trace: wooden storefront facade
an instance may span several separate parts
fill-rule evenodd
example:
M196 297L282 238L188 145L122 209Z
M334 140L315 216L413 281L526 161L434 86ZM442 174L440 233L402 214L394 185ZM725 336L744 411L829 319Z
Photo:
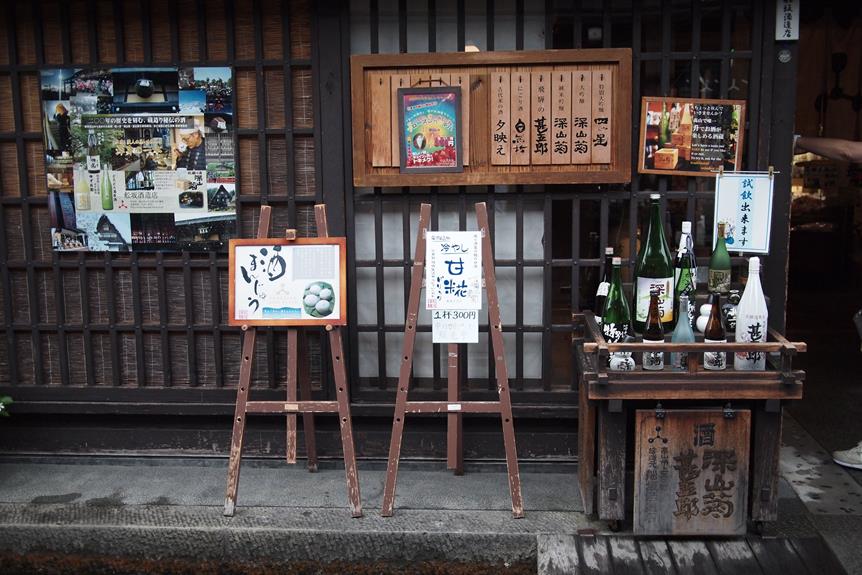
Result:
M353 188L349 58L351 54L461 51L472 45L482 51L620 47L632 49L632 118L639 117L641 97L666 95L747 100L744 170L779 169L772 227L773 250L765 260L764 282L776 328L783 329L789 226L789 181L796 78L796 45L774 41L775 2L710 1L452 0L237 1L227 0L75 0L12 2L0 16L0 393L14 397L14 415L0 435L1 452L115 452L226 455L240 359L241 330L227 326L227 253L62 254L51 252L41 130L38 70L49 67L155 65L232 66L234 73L238 227L243 237L254 235L259 205L272 206L274 236L287 227L314 235L314 203L326 202L331 234L348 236L349 325L345 342L358 456L385 457L390 430L412 254L420 203L432 203L432 229L475 229L473 203L487 202L493 237L520 457L567 460L576 454L577 382L571 346L571 312L591 308L605 245L613 245L631 270L649 193L661 192L669 230L678 231L682 220L693 220L700 256L708 249L714 180L637 174L634 165L631 185L534 185L388 188ZM284 397L287 343L284 329L260 329L251 390L260 400ZM445 396L445 349L431 343L429 318L420 315L411 399ZM465 399L486 400L496 394L487 325L480 326L480 344L462 350ZM443 420L412 421L405 435L404 456L443 458L446 435ZM465 457L499 460L503 451L498 422L481 418L465 421ZM246 453L279 456L285 451L282 420L251 420ZM319 359L329 355L320 332L309 337L310 372L316 397L333 399L332 384ZM341 455L336 422L320 418L320 455ZM632 124L632 145L638 141L638 127Z

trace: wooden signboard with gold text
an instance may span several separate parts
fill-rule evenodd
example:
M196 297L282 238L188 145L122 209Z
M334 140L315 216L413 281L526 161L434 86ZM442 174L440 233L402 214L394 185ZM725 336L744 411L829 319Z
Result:
M379 186L589 183L628 183L631 178L631 50L611 49L499 52L351 55L351 88L354 186L360 187ZM439 86L460 87L460 142L463 158L463 172L402 173L401 160L419 153L410 145L434 146L435 137L403 138L398 95L399 88L426 88Z
M740 535L746 533L750 431L751 413L747 410L738 410L726 413L720 409L666 410L660 419L654 410L637 410L635 427L635 465L634 532L640 534L685 535Z

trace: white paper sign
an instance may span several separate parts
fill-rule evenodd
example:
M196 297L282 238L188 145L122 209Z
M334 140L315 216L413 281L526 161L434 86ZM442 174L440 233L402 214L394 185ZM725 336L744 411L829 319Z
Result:
M763 254L767 254L769 250L774 178L767 173L725 173L716 176L715 210L716 214L713 232L713 247L717 238L717 223L725 222L725 229L727 250L732 253L737 252Z
M453 232L439 231L428 231L426 235L426 310L477 310L481 308L482 278L482 254L481 233L458 231Z
M799 39L799 0L778 0L776 3L776 15L775 40L782 41L791 41Z
M432 343L478 343L478 318L479 312L475 310L433 310L432 315Z

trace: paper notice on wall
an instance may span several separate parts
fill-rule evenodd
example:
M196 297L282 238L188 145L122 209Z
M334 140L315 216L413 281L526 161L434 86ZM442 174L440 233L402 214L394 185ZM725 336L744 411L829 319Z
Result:
M432 343L478 343L478 310L433 310L432 315Z
M477 310L481 308L482 274L481 233L461 231L450 232L438 231L428 231L426 237L426 309L433 310Z

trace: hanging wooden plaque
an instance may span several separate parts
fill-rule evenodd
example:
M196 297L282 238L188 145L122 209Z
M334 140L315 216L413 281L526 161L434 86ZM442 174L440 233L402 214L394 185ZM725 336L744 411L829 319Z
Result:
M554 50L527 52L396 54L356 55L351 57L351 89L354 186L446 186L457 185L585 183L627 183L631 176L631 51L627 49L603 49L595 50ZM399 145L398 90L409 88L453 88L460 88L461 146L461 172L441 172L400 170L404 149Z

